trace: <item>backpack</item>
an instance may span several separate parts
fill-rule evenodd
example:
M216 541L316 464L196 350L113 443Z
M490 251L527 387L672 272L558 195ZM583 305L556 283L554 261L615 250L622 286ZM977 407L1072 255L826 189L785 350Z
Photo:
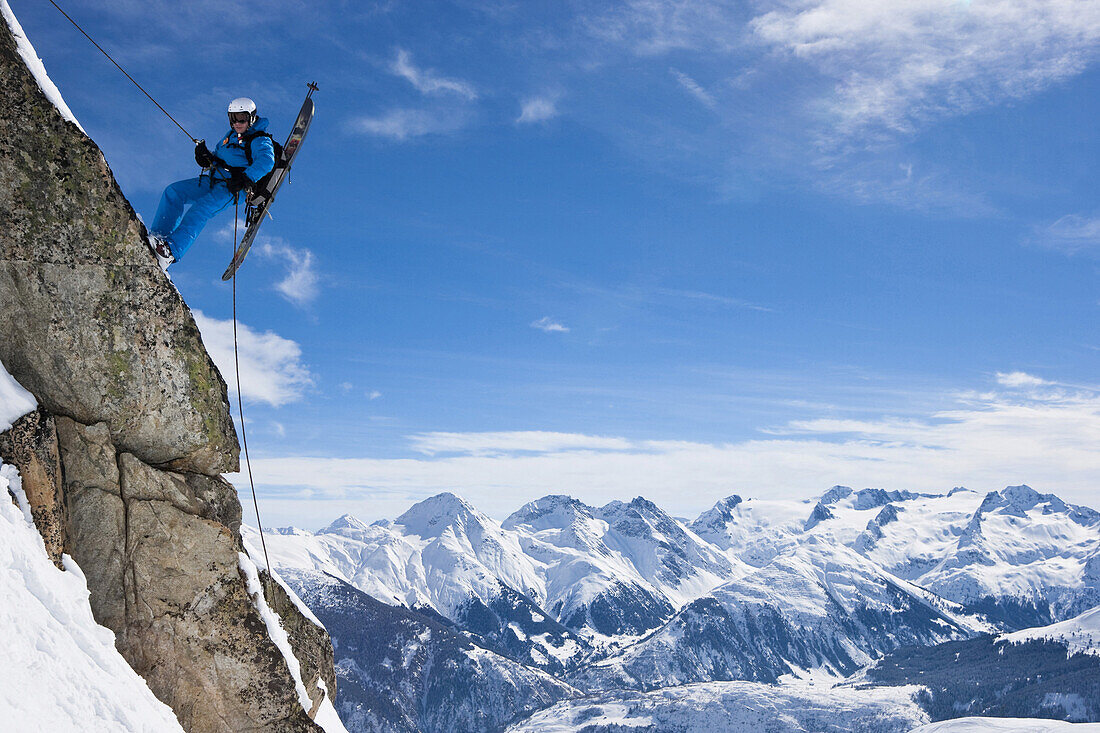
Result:
M251 166L253 162L253 157L251 147L253 140L258 137L265 137L271 139L274 150L274 164L272 170L255 182L253 190L258 191L263 191L272 175L284 162L283 155L283 146L268 133L265 131L258 131L243 137L246 158L249 165Z

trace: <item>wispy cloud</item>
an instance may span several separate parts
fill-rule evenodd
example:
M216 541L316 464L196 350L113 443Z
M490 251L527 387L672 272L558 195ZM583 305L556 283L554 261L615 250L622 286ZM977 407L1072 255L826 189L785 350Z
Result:
M664 288L660 288L655 291L659 295L713 303L733 307L773 313L774 309L737 298L700 291L685 290Z
M689 94L706 107L713 110L717 107L717 103L714 97L708 92L693 78L674 68L669 71L678 82Z
M1033 243L1071 254L1092 250L1100 250L1100 217L1087 217L1074 214L1062 217L1048 226L1036 228L1030 240Z
M307 305L317 297L319 290L319 277L314 267L313 253L308 249L292 247L280 239L268 238L259 249L265 257L274 259L286 268L286 276L275 285L276 289L286 300L300 307Z
M587 30L594 36L626 45L633 52L641 56L653 56L677 50L727 52L741 42L743 21L743 13L732 4L715 0L627 0L613 5L612 9L595 13L583 20Z
M617 68L624 51L634 54L629 73L670 72L682 88L716 114L712 124L662 113L633 98L648 114L605 124L623 143L654 163L682 175L712 177L724 191L737 195L770 181L811 187L843 198L958 216L986 216L999 213L996 203L977 191L990 189L987 181L918 141L940 121L1028 98L1072 78L1100 59L1100 5L1091 0L915 0L895 4L878 0L768 0L739 4L715 0L627 0L591 12L581 22L597 49L577 52L601 57L605 68ZM1076 231L1082 221L1064 221L1064 236L1050 238L1067 249L1091 246L1088 230ZM699 77L662 63L664 56L691 64L713 82L700 85ZM899 167L913 164L912 171L899 175ZM649 69L644 61L658 59Z
M854 420L813 418L792 421L759 439L723 444L682 441L639 441L620 437L531 431L492 433L427 433L410 437L425 459L352 459L288 458L263 460L259 466L265 486L311 487L328 498L339 497L345 502L400 496L405 503L444 490L457 491L494 516L504 516L523 502L550 493L566 492L595 504L642 494L683 515L700 511L732 492L758 496L805 497L834 484L941 491L960 484L979 491L1025 482L1079 502L1095 503L1096 478L1100 473L1100 388L1070 389L1033 385L1031 390L950 395L948 407L915 417Z
M1008 373L997 372L995 376L998 384L1011 388L1040 387L1051 383L1038 377L1022 372L1017 371Z
M413 64L411 55L407 50L399 49L395 59L390 68L395 75L405 79L423 94L454 94L469 100L477 99L478 94L475 88L467 82L441 76L429 70L420 69Z
M269 331L258 333L244 324L237 322L237 335L242 397L267 403L276 407L301 399L305 389L313 384L312 376L301 360L302 352L297 343ZM197 309L192 312L204 343L214 362L225 378L230 390L236 392L233 321L210 318Z
M553 118L558 114L557 105L558 97L552 96L540 96L528 98L522 102L520 116L516 119L516 123L534 123Z
M556 332L565 333L569 332L569 328L547 316L532 322L530 326L548 333Z
M750 26L759 41L782 50L836 81L832 91L819 102L834 117L835 133L842 136L911 132L924 121L967 112L1031 94L1080 72L1096 58L1100 36L1100 6L1090 0L1054 0L1047 2L992 0L971 3L954 0L920 0L902 3L885 3L874 0L780 0L777 8L752 19Z
M377 390L370 390L366 395L369 401L373 401L379 399L383 396L381 392Z
M457 433L453 432L435 432L413 435L410 439L414 450L424 454L456 453L466 455L486 455L520 453L546 453L567 450L623 451L634 447L631 442L621 438L568 433L537 431L514 431L506 432Z
M379 116L363 116L351 121L349 127L352 131L399 141L434 134L446 134L462 128L466 120L466 115L462 113L402 108L391 110Z

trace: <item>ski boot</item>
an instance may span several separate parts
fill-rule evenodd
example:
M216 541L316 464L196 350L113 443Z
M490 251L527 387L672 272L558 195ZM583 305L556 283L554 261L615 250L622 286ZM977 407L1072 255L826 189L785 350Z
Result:
M176 261L167 239L161 235L149 233L149 245L156 255L162 268L166 268Z

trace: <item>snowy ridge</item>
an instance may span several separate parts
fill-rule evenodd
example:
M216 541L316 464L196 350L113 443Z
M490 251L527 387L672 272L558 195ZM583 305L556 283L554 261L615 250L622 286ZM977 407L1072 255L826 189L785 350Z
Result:
M746 682L716 682L702 685L689 685L647 693L610 692L557 704L507 729L508 733L619 733L635 728L646 731L750 731L765 730L771 733L804 733L808 731L859 731L863 733L900 733L927 722L929 718L911 699L918 688L856 690L799 684L777 686Z
M933 723L915 729L910 733L1100 733L1100 723L1072 723L1061 721L1038 719L1004 718L970 717Z
M1048 640L1066 644L1069 653L1084 653L1100 656L1100 606L1089 610L1074 618L1043 627L1027 629L999 636L997 641L1006 641L1010 643L1021 643L1032 640Z
M6 0L0 0L0 10L16 42L18 52L45 95L64 117L75 125L84 133L84 130L64 100L58 89L47 74L43 63L19 23Z
M15 467L0 462L0 655L5 665L5 684L0 687L0 720L11 730L84 730L157 733L182 730L171 709L157 698L115 649L113 633L95 623L90 609L86 579L72 558L64 555L65 572L60 571L49 561L43 541L26 511L11 502L14 496L22 507L27 505Z
M606 636L638 634L657 627L676 609L724 581L748 571L647 500L638 498L628 504L615 501L598 510L566 496L549 496L526 505L506 519L501 527L516 532L526 553L540 561L550 608L569 627L590 629Z
M578 680L591 687L649 689L702 681L746 679L772 682L801 670L819 670L839 677L853 672L882 653L904 644L928 645L971 635L982 624L952 611L946 602L885 572L850 549L813 538L743 578L729 582L685 607L664 627L617 656L601 661L579 673Z

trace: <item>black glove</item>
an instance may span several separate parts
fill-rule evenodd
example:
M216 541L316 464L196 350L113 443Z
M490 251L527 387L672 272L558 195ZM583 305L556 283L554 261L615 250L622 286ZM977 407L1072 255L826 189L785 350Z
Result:
M195 151L195 160L201 167L206 168L213 166L215 159L214 155L209 150L206 145L205 140L201 140L196 144Z
M231 178L226 183L228 191L232 194L236 194L243 190L249 189L253 182L240 170L232 172Z

